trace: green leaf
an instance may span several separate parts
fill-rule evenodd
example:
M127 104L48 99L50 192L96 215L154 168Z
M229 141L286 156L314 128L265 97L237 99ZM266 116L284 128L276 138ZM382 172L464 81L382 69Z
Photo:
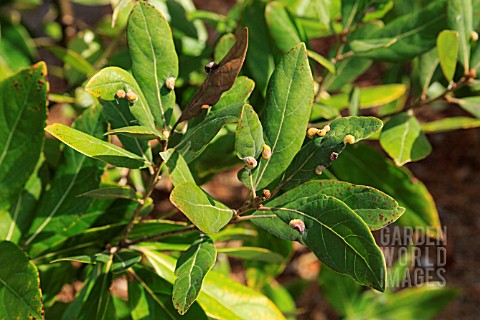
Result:
M20 70L29 66L37 54L36 50L30 35L26 27L19 21L15 21L18 19L6 19L2 17L0 20L0 27L2 32L0 46L0 80Z
M433 319L437 315L459 295L459 291L453 288L443 287L440 283L434 282L428 282L423 285L417 287L409 288L393 293L388 293L384 295L380 296L372 294L360 296L362 299L355 304L355 309L348 309L347 318L354 317L365 317L375 319L382 318L386 315L395 319L401 317L407 319Z
M4 239L18 244L28 231L33 220L40 196L43 190L42 181L39 173L44 170L46 164L41 156L39 162L30 177L27 181L23 190L19 191L17 197L9 197L5 196L0 203L0 239Z
M130 111L140 125L155 129L155 121L146 99L137 83L131 74L121 68L115 67L108 67L103 69L92 77L85 87L85 90L96 97L103 100L110 101L115 101L117 90L131 91L138 96L138 100L130 106Z
M116 100L112 101L100 100L103 107L103 110L105 117L111 125L111 130L119 129L131 126L137 122L132 114L130 110L128 101L124 99ZM148 161L152 161L152 153L148 141L142 141L138 135L132 136L125 133L118 136L126 150L130 151ZM159 134L155 129L155 135Z
M330 124L331 129L324 137L315 136L313 140L306 143L297 154L286 171L282 178L282 184L284 189L288 189L317 176L316 167L321 166L325 168L329 167L334 160L332 153L340 154L345 148L344 139L346 135L353 135L357 141L367 138L375 132L381 129L383 124L379 119L372 117L346 117L333 120Z
M271 43L271 38L265 18L265 10L266 4L261 1L250 1L245 4L242 19L242 24L252 30L249 34L248 40L251 45L247 53L246 65L261 93L264 95L266 91L268 82L275 67L275 63L273 55L273 46Z
M115 318L115 311L113 306L112 297L110 290L112 283L111 263L112 261L110 256L105 265L101 264L93 267L96 268L99 275L93 280L89 280L94 282L93 286L88 294L87 298L83 304L81 309L76 319L83 320L92 319L105 320Z
M362 287L356 283L349 277L335 272L330 268L322 266L319 274L318 281L322 291L330 305L341 315L345 315L349 313L349 310L354 309L356 301L360 298L362 291Z
M174 186L187 182L196 183L185 160L176 149L171 148L164 152L161 152L160 155L164 161L169 171L169 174Z
M0 102L0 191L3 199L8 199L12 195L19 194L37 164L42 148L44 136L43 130L46 119L46 95L47 85L45 76L47 72L45 63L41 62L28 69L21 71L15 75L0 82L0 89L2 93Z
M430 86L436 70L439 64L438 52L436 49L432 49L414 60L414 65L417 75L420 87L420 96L426 97L428 89Z
M186 182L175 187L170 196L170 201L192 221L200 230L208 234L211 233L216 233L229 222L233 215L233 211L229 208L209 195L194 183L190 182Z
M104 161L115 166L135 169L147 167L148 163L143 159L136 155L128 151L110 143L104 141L82 132L59 123L48 126L44 129L46 131L54 136L61 141L77 151L89 157Z
M247 77L243 76L238 76L235 82L231 89L223 93L219 101L215 104L211 110L211 112L218 112L222 109L244 103L246 102L253 90L255 85L255 82Z
M423 132L428 133L433 133L446 132L461 129L467 129L480 127L480 120L468 117L452 117L439 120L421 124L421 128Z
M459 36L457 31L445 30L438 35L437 41L437 47L438 55L441 67L444 74L448 82L452 81L455 71L457 61L459 44Z
M179 122L195 117L200 113L203 105L211 106L216 104L220 99L223 93L231 89L243 65L245 58L248 45L248 29L244 28L237 36L237 40L234 45L223 59L208 74L202 85L191 99L189 103L183 111L181 116L178 121Z
M176 311L172 302L172 285L153 272L142 268L135 268L129 272L134 277L135 281L128 282L128 301L133 320L148 319L179 319L204 320L208 319L205 313L197 303L194 303L187 313L182 316Z
M151 112L155 119L156 126L159 128L167 128L170 124L173 112L175 101L175 95L174 91L167 88L165 84L167 79L171 77L178 78L178 59L173 42L172 33L168 24L160 11L146 1L140 1L134 7L128 21L127 32L129 50L132 61L132 71L135 78L148 103Z
M278 207L303 197L309 197L321 194L326 196L333 197L343 202L359 216L364 220L371 231L378 230L397 220L404 212L405 208L399 207L398 203L392 198L383 192L367 186L354 185L346 182L331 180L321 180L319 181L312 181L306 182L293 189L288 191L272 201L268 202L268 206L273 207ZM258 226L268 226L269 219L260 219L261 218L252 220ZM294 232L293 235L297 234L293 229L290 233ZM262 213L256 212L257 215ZM265 224L261 223L264 220Z
M335 65L329 60L321 55L311 50L307 50L308 57L309 57L324 67L331 73L335 73L336 71Z
M344 151L342 155L336 160L330 170L337 179L347 181L355 184L368 185L380 190L393 197L398 202L400 206L405 207L406 211L397 222L400 226L421 227L425 227L427 234L434 237L441 237L440 223L437 211L431 195L423 184L417 179L404 167L400 168L396 166L387 159L383 155L367 145L361 143L353 146Z
M85 196L100 199L115 199L120 198L133 200L138 201L138 198L135 191L129 186L116 186L112 187L107 187L91 190L78 196Z
M257 114L250 105L244 105L242 109L236 131L235 142L235 148L237 155L240 159L247 157L252 157L257 158L262 151L264 143L263 136L263 129Z
M214 53L214 60L217 61L221 61L226 55L230 49L231 49L235 42L235 35L230 33L224 35L220 38L215 46Z
M358 53L359 56L389 61L404 61L409 60L429 50L435 46L438 33L446 28L446 1L441 0L439 1L434 1L422 9L414 12L410 12L391 21L384 28L380 28L371 33L365 35L367 38L360 38L355 40L365 40L372 41L380 39L396 39L395 43L387 47L382 47L361 53Z
M54 46L49 46L45 48L66 64L70 65L74 69L79 72L85 75L91 75L95 72L95 68L83 57L79 54L74 51L62 47Z
M460 63L464 66L465 73L469 72L470 48L470 39L473 28L473 16L472 18L473 9L471 0L452 0L448 2L447 18L448 24L448 28L453 30L458 31L459 41L459 54L458 54Z
M283 4L276 1L274 1L267 4L265 12L265 18L271 35L277 48L283 53L286 53L296 45L302 41L302 40L297 27L294 21Z
M353 52L357 54L366 53L372 51L376 49L387 48L396 43L398 39L396 38L378 38L376 39L354 40L349 43L349 45Z
M244 260L255 261L260 261L270 263L282 263L286 260L283 256L270 250L264 248L254 247L222 247L217 249L219 253L223 253L231 257Z
M23 251L13 243L3 240L0 244L0 261L2 261L0 268L0 295L1 299L0 308L0 318L5 319L44 319L44 315L42 302L42 298L39 281L39 276L37 268L29 259Z
M100 181L105 165L101 162L87 157L70 148L65 148L61 161L48 191L42 195L25 245L31 245L29 251L30 255L35 256L47 249L52 248L58 243L66 239L73 230L72 226L88 209L91 199L77 196L91 190L99 187ZM104 120L99 106L88 109L74 122L73 127L79 130L96 137L102 137L104 130ZM83 225L84 230L89 226Z
M193 242L189 249L182 254L177 261L175 272L176 279L173 285L173 293L172 300L175 307L181 315L185 314L197 297L200 292L204 278L213 266L216 260L216 249L211 239L205 235L201 235L200 238Z
M401 166L408 162L423 159L431 152L431 146L421 129L421 126L416 117L406 113L400 113L400 114L393 116L385 125L380 136L380 143L383 148L395 162L399 166Z
M350 94L349 103L349 115L352 116L358 116L360 104L360 91L359 87L356 86L355 85Z
M320 194L297 199L282 206L271 207L273 211L287 226L292 219L302 220L306 227L302 235L299 231L294 239L308 246L317 257L326 265L340 273L348 275L359 283L384 292L385 286L385 280L386 268L383 256L367 226L361 218L343 202L334 198ZM274 235L281 236L277 231Z
M229 123L237 122L244 104L242 103L228 107L222 108L217 111L213 109L204 120L190 130L188 130L181 142L175 147L184 157L188 164L189 163L199 156L205 149L210 141L215 137L222 127Z
M254 188L257 190L265 187L282 174L301 147L304 140L313 102L313 81L307 58L305 44L301 43L295 47L283 57L277 66L270 80L266 99L267 103L263 121L265 144L271 148L271 156L267 161L263 158L258 162L258 166L252 171ZM249 178L241 177L244 184L250 186Z
M452 102L454 102L458 104L465 110L475 116L475 117L480 119L480 97L474 97L476 96L472 97L467 97L460 99L452 98Z
M386 104L399 99L405 94L407 87L403 84L385 84L387 85L369 86L371 87L358 88L360 95L359 107L363 109L368 108L385 105ZM332 96L327 99L321 98L319 101L324 104L335 107L340 110L348 106L350 102L350 95L347 93L340 93Z
M165 137L161 134L159 134L157 130L153 130L150 128L143 126L130 126L114 129L109 131L104 135L124 135L131 138L136 138L142 140L147 140L158 139L165 140Z
M338 90L344 87L348 83L352 82L365 72L372 64L372 60L355 57L354 57L339 61L336 65L336 70L335 74L327 74L323 82L322 90Z
M368 0L369 1L363 0L341 0L341 16L342 20L343 30L348 30L355 24L362 19L366 12L365 8L369 6L372 1Z
M238 319L248 320L260 318L270 319L274 320L279 319L285 319L281 313L273 303L267 298L256 291L242 285L219 273L214 271L210 271L205 278L203 283L202 288L197 300L210 318L240 320ZM158 275L171 283L174 282L175 261L172 257L152 251L138 245L138 250L145 254L148 260L154 268ZM235 300L235 304L231 303Z

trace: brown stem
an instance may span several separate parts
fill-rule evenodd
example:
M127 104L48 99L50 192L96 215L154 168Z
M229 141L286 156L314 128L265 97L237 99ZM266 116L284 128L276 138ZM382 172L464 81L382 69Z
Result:
M419 99L413 103L405 107L401 110L387 115L384 117L391 117L400 113L407 112L405 111L416 109L447 97L447 95L461 88L467 84L473 79L472 75L468 74L466 76L462 77L459 81L448 86L442 93L437 96L433 98L427 99Z

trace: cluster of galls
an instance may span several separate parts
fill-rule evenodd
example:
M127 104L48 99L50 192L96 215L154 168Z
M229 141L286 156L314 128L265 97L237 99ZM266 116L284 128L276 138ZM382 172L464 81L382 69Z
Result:
M257 167L257 160L253 157L247 157L243 158L243 160L246 165L247 168L249 169L253 169ZM264 145L263 147L262 154L262 158L266 160L269 160L271 157L272 153L271 149L268 145Z

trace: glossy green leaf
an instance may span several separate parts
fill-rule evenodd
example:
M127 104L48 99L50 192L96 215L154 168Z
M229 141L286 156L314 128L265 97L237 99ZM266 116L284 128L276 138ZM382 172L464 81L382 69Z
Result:
M420 87L420 96L426 97L429 86L430 87L433 77L434 79L435 72L439 64L439 61L437 49L433 49L423 54L414 60L414 67L417 74L418 80Z
M44 161L41 156L40 159L34 171L27 181L24 188L18 192L18 196L7 197L6 194L0 202L0 239L4 239L18 244L28 231L34 218L39 199L43 190L42 189L42 180L39 173L46 167Z
M448 82L452 81L455 71L457 60L458 55L459 39L458 31L444 30L439 35L437 39L437 50L440 64L443 72Z
M2 17L0 20L0 27L2 31L2 35L0 43L0 80L24 68L28 67L32 63L34 58L37 54L36 50L30 35L27 29L23 24L12 17L12 19Z
M281 2L274 1L267 4L265 11L265 18L271 35L277 48L283 53L286 53L296 45L302 41L297 26L285 7Z
M35 256L47 249L66 239L72 230L72 223L78 220L87 210L92 199L77 196L94 189L99 188L100 178L105 167L104 163L95 159L91 159L71 148L65 148L60 164L48 190L41 198L25 245L30 245L29 254ZM84 112L73 124L74 128L96 137L102 137L104 130L104 120L99 107L92 107ZM89 226L83 226L84 230Z
M223 35L218 41L215 47L214 52L214 60L217 61L221 61L226 55L230 49L231 49L235 42L235 35L230 33Z
M189 163L201 154L205 149L210 141L215 137L222 127L229 123L237 122L243 106L243 101L238 104L228 107L222 108L217 111L213 109L204 120L190 130L188 130L181 142L175 147L185 159Z
M415 116L410 115L407 113L401 113L391 118L385 125L380 136L380 143L382 147L392 158L398 166L401 166L408 162L423 159L431 152L431 146L421 129L420 123L418 121Z
M178 59L173 42L172 33L168 24L160 11L146 1L139 1L133 9L128 20L127 33L129 49L132 60L132 71L135 78L147 101L151 112L155 119L156 126L159 128L168 128L172 117L175 100L175 95L174 91L167 88L165 84L167 79L171 77L178 78Z
M47 85L45 76L47 72L45 63L41 62L28 69L21 71L15 75L0 82L0 89L2 93L0 102L0 191L3 199L7 199L11 195L16 195L20 192L35 168L41 153L43 141L43 130L46 119L46 95Z
M147 140L158 139L165 140L165 137L156 130L151 130L153 129L143 126L130 126L114 129L109 131L104 135L123 135L127 136L131 138L135 138L143 140Z
M356 283L348 276L337 273L326 266L322 266L319 274L318 281L322 291L330 305L341 315L348 314L349 310L354 309L355 303L360 296L362 291L362 287Z
M305 45L301 43L295 47L283 57L277 66L270 80L267 95L267 105L263 119L264 135L265 144L271 148L271 157L267 161L263 158L258 162L258 166L252 171L254 188L259 189L264 188L283 173L300 149L304 139L313 103L313 81L307 58ZM248 177L241 177L245 185L250 185Z
M310 122L316 122L322 119L325 119L330 120L340 116L340 112L336 107L324 105L319 103L314 103L313 105L312 112L310 118Z
M423 132L428 133L433 133L446 132L461 129L467 129L480 127L480 120L478 119L467 117L452 117L425 123L421 124L421 128Z
M61 141L77 151L89 157L104 161L118 167L125 167L134 169L147 167L148 163L145 160L130 152L117 146L94 137L90 135L64 125L58 123L49 126L45 128L46 131L54 136Z
M341 16L342 20L343 30L348 30L356 23L364 17L366 11L365 8L373 2L369 0L368 1L364 0L341 0Z
M95 68L83 57L76 52L62 47L54 46L49 46L45 48L66 64L70 65L74 69L79 72L85 75L91 75L95 72Z
M241 23L253 31L249 33L249 38L250 47L247 53L246 65L256 84L261 93L265 95L267 89L267 85L275 67L275 63L273 55L273 47L267 24L265 18L265 13L266 3L261 1L250 1L245 4Z
M354 40L349 43L349 45L353 52L357 54L366 53L372 51L376 49L387 48L396 43L398 39L396 38L378 38L376 39Z
M335 74L327 74L322 84L323 90L338 90L344 87L346 83L351 83L361 75L372 65L372 61L368 59L360 58L354 56L354 57L339 61L335 66L336 70Z
M101 100L100 101L103 107L103 112L112 129L120 129L133 126L137 121L130 111L129 104L125 99L116 100L111 101ZM117 136L122 143L125 149L143 158L147 161L152 161L152 153L148 141L141 141L142 136L135 135L131 135L124 133ZM158 131L155 130L155 135L159 135Z
M44 319L44 315L41 290L39 283L39 276L37 268L29 259L23 251L13 243L3 240L0 244L0 258L2 262L0 266L0 318L5 319Z
M474 97L467 97L459 99L452 99L452 101L460 105L463 109L467 111L476 117L480 119L480 97Z
M297 154L283 176L281 184L284 189L289 189L305 181L316 177L318 173L316 171L317 166L323 166L323 169L328 168L335 159L332 155L332 153L340 154L345 148L344 137L349 134L354 136L356 141L367 138L375 132L381 129L383 124L379 119L372 117L345 117L333 120L330 124L331 129L324 137L315 136L313 140L306 143Z
M210 271L205 278L203 283L202 288L197 300L210 318L240 320L238 319L249 320L259 318L271 319L273 320L285 318L273 303L267 298L256 291L244 286L233 280L215 271ZM175 261L172 257L140 247L136 248L147 256L148 260L160 276L171 283L173 283L175 278L174 273L175 265ZM235 304L231 303L235 300Z
M385 84L387 85L369 86L371 87L358 88L360 96L359 107L364 109L383 105L399 99L405 94L407 87L403 84ZM327 99L320 99L321 103L331 106L333 106L340 110L348 106L350 101L350 97L348 93L340 93L332 96Z
M175 187L170 196L170 201L181 211L187 216L190 221L194 224L202 231L206 233L216 233L229 222L233 215L233 211L229 208L209 195L194 183L190 182L186 182Z
M429 235L435 237L441 236L440 223L437 210L433 201L432 197L424 185L410 173L407 169L398 167L386 159L383 155L367 145L361 143L353 146L344 151L342 155L336 160L330 170L333 175L340 180L347 181L356 184L367 185L380 190L395 198L399 205L405 208L405 212L397 222L400 225L414 227L418 226L425 227L425 232Z
M85 90L100 99L108 101L115 101L117 90L131 91L138 96L138 100L130 105L130 112L138 122L137 124L155 129L155 120L148 103L139 86L131 74L121 68L115 67L107 67L94 75L86 85Z
M254 261L258 261L270 263L281 263L285 261L285 258L281 255L270 250L264 248L254 247L221 247L217 249L219 253L223 253L228 256L244 260Z
M176 311L172 302L172 285L160 277L156 273L145 269L135 268L129 271L135 280L128 284L128 301L133 320L148 319L179 319L204 320L208 319L204 312L197 303L193 304L189 311L182 316Z
M105 320L112 319L115 315L115 311L113 307L112 296L110 290L110 286L112 285L111 258L105 265L101 264L93 267L101 271L97 271L99 275L94 280L89 280L95 282L89 293L76 319L83 320L92 319Z
M105 187L89 191L78 196L83 196L95 198L100 199L115 199L120 198L133 200L137 201L138 199L135 190L128 186L116 186L112 187Z
M193 242L189 249L182 254L177 261L175 272L176 279L173 285L173 293L172 300L175 307L181 315L185 314L197 297L200 292L204 278L213 266L216 260L216 249L211 239L205 235L201 235L200 238Z
M170 178L175 186L186 182L190 182L195 183L195 181L185 160L176 149L168 149L167 151L159 153L164 161L169 171Z
M352 90L350 94L349 103L349 115L352 116L358 116L360 104L360 90L356 85Z
M262 151L264 143L262 126L257 114L250 105L244 105L242 109L236 131L235 140L235 148L237 155L240 159L247 157L252 157L257 158Z
M473 30L473 21L472 12L473 14L472 0L449 0L447 13L448 21L448 28L458 32L459 42L458 56L460 62L464 67L465 72L469 72L470 48L471 48L470 41L471 33Z
M309 197L320 194L338 199L343 202L359 216L360 216L372 231L380 229L395 221L404 213L405 209L399 206L395 200L386 194L380 191L370 187L350 184L350 183L332 180L321 180L319 181L312 181L306 182L295 188L288 191L272 201L268 202L268 206L278 207L303 197ZM258 226L262 226L262 219L254 219L253 222Z
M310 58L324 67L331 73L335 73L336 71L335 65L329 60L321 55L311 50L307 50L307 53Z
M223 93L219 101L215 104L211 110L211 112L215 113L225 108L234 106L240 104L245 103L250 96L255 86L255 82L247 77L243 76L238 76L235 82L231 89Z
M411 319L433 319L437 315L459 295L459 291L453 288L444 287L438 283L434 282L428 282L417 287L409 288L402 290L395 294L391 293L386 297L386 301L380 301L374 305L374 314L368 316L375 317L383 317L386 313L393 318L403 317Z
M303 234L297 232L295 239L308 246L317 257L325 264L340 273L348 275L359 283L384 292L385 286L385 275L386 270L384 258L366 224L356 213L340 200L320 194L307 197L303 197L281 206L274 206L271 210L287 225L292 219L299 219L306 225ZM281 232L274 231L276 235L287 239Z
M216 104L220 99L223 93L231 89L243 65L248 47L248 29L244 28L237 36L237 40L234 45L223 59L219 62L217 66L210 71L202 85L197 91L183 111L181 116L178 121L179 122L195 117L201 112L204 105L211 106Z
M432 2L422 9L414 12L410 12L391 21L384 28L380 28L369 34L367 39L357 39L357 40L386 39L396 39L395 43L387 47L375 49L357 54L363 57L389 61L403 61L411 59L429 50L435 46L437 36L440 31L446 29L447 19L446 8L446 1L441 0Z

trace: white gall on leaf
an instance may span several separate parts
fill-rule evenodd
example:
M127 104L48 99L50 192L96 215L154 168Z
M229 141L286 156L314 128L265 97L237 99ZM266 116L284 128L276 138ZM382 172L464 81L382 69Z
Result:
M168 77L170 78L167 78L165 83L167 88L170 90L174 90L176 79L177 78L172 77Z
M247 168L252 169L254 169L257 165L257 160L255 158L251 157L247 157L243 158L243 160L245 163L247 167Z
M289 226L293 229L297 230L301 235L303 235L305 230L305 225L303 221L299 219L294 219L289 222Z

